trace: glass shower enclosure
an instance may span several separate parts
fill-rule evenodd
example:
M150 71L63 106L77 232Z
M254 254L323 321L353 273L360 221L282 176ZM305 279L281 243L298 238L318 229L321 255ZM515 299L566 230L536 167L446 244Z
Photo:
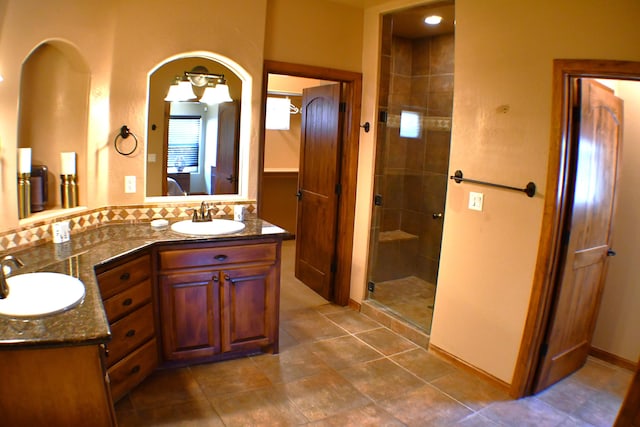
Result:
M373 215L368 272L367 299L428 334L431 328L443 226L452 118L454 33L414 38L396 34L393 27L398 14L383 16L383 27L378 132L377 136Z

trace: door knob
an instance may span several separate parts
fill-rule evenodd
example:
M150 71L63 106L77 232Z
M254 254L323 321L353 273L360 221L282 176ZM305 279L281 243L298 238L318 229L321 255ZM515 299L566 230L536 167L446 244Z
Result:
M616 256L616 252L614 250L610 249L608 249L607 254L607 256L611 257L612 256Z
M433 219L439 219L443 217L443 213L441 212L437 213L433 213L432 216Z

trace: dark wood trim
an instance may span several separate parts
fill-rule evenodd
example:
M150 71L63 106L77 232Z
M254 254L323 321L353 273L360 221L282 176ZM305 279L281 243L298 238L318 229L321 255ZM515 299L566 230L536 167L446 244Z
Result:
M361 303L358 302L350 298L349 297L348 307L356 311L360 312L361 310Z
M482 370L477 368L458 358L446 351L430 343L429 342L428 350L451 364L480 378L490 383L505 392L509 392L510 389L510 385L504 381Z
M552 95L551 137L545 196L545 201L536 267L534 274L532 291L523 336L510 390L512 397L519 398L531 394L539 362L539 349L543 340L555 289L555 278L559 267L560 257L560 243L564 219L567 213L567 172L570 156L568 139L569 135L570 81L575 77L609 78L633 80L640 80L640 62L593 60L568 60L558 59L553 62Z
M595 347L591 347L589 351L589 355L619 367L633 371L635 370L637 363L614 354L609 352Z
M355 212L357 165L359 146L360 116L362 92L362 74L348 71L275 61L265 60L263 72L259 150L258 157L258 213L262 205L262 186L264 163L265 125L265 114L268 78L268 74L278 74L339 82L344 84L346 99L346 108L340 177L342 192L339 205L336 250L337 268L335 275L333 301L337 304L344 306L349 303Z
M162 196L167 195L168 191L167 175L168 161L168 129L170 112L171 106L171 102L164 102L163 131L162 172L162 180L161 184L162 190Z

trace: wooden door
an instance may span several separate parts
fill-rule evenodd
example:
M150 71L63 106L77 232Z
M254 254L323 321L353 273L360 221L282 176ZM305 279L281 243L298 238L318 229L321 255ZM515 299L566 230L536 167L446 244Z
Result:
M570 165L574 179L572 183L572 207L564 225L563 263L557 278L556 292L533 391L538 392L582 367L587 357L595 325L606 272L607 256L613 254L610 250L616 186L618 159L622 134L622 101L614 96L611 90L592 79L577 80L579 94L574 112L571 141L576 150L575 162Z
M613 427L640 427L640 360L639 360L636 371L626 395L615 423Z
M211 174L216 178L211 182L212 194L235 194L238 192L239 144L239 106L237 101L222 103L218 105L218 137L215 174Z
M341 129L340 110L340 84L327 85L304 89L302 105L300 163L298 186L298 197L295 276L325 299L332 299L332 268L334 264L339 190L339 163Z

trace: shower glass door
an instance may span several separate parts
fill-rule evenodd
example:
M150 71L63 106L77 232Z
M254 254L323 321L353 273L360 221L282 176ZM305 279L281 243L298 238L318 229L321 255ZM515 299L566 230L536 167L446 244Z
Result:
M403 320L429 333L433 311L441 243L449 157L453 92L453 59L454 33L414 38L397 35L393 30L395 14L383 17L383 36L380 99L380 115L376 151L375 193L368 274L368 298Z

